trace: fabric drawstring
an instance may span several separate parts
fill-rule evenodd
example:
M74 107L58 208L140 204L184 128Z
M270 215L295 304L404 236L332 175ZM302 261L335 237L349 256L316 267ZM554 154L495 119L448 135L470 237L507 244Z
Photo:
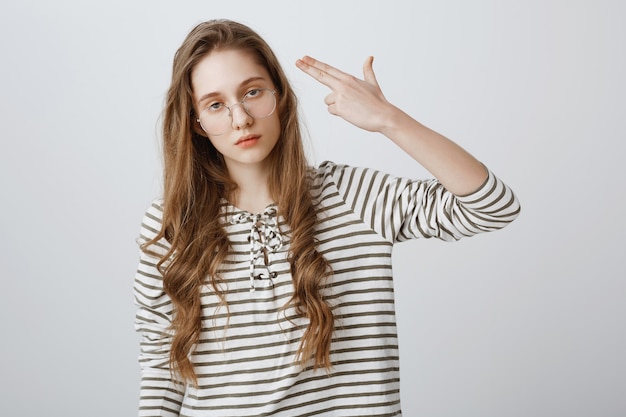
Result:
M277 224L277 210L273 205L265 209L263 213L259 214L255 214L243 212L235 216L231 219L231 224L237 224L250 223L250 229L248 239L250 246L250 263L249 267L250 281L250 292L255 292L255 278L262 279L270 279L276 276L276 272L270 272L265 259L266 254L270 252L274 253L282 247L283 239ZM263 268L268 272L255 275L255 269L259 267ZM262 259L262 264L257 264L258 259Z

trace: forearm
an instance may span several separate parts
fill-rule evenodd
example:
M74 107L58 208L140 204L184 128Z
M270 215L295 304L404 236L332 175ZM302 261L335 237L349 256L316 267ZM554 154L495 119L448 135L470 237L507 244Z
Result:
M487 179L487 171L481 163L455 143L421 124L387 101L378 84L372 67L373 57L367 59L363 68L364 79L360 80L324 63L307 56L295 63L300 69L331 89L331 93L324 100L330 113L341 117L358 127L370 131L380 132L389 138L435 176L446 189L456 195L467 195L477 190Z
M477 190L487 178L487 172L483 164L454 142L442 135L423 125L399 109L391 105L386 113L385 120L382 127L379 131L395 143L432 174L452 193L458 195L467 195Z

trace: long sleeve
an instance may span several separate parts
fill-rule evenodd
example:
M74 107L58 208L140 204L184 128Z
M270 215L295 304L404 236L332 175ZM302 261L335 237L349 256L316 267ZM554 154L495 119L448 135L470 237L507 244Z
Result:
M447 241L457 240L480 233L501 229L511 222L519 215L520 209L519 201L511 189L490 171L486 180L478 190L466 196L457 196L449 192L436 180L412 180L394 177L375 170L364 168L356 168L327 162L321 165L333 176L338 189L344 200L363 221L369 224L371 228L391 242L397 242L415 238L436 238Z
M158 258L142 251L134 283L134 293L137 310L135 321L135 328L141 336L139 362L141 369L141 383L139 407L139 417L165 417L178 416L181 406L184 393L184 385L175 382L170 372L169 357L172 335L169 327L171 323L172 313L172 303L168 296L164 293L162 276L157 267ZM139 243L146 242L156 235L161 226L162 209L159 202L154 202L147 211L142 222ZM168 249L167 242L162 241L150 247L156 254L164 254Z

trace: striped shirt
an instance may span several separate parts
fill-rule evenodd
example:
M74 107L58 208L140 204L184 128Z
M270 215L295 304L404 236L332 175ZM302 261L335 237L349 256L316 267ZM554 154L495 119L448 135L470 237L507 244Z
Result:
M142 252L134 287L137 305L136 328L141 335L140 363L142 374L139 416L394 416L401 415L398 347L391 262L393 243L415 238L437 238L448 241L502 228L517 217L520 207L512 191L490 172L485 183L473 194L461 197L450 194L437 180L417 181L394 177L377 171L325 162L313 172L312 194L318 206L318 220L315 237L319 244L318 249L332 266L333 274L323 292L333 311L336 322L331 348L332 369L328 371L300 366L295 355L308 320L298 316L293 308L283 308L294 292L287 255L289 251L289 228L271 205L262 213L253 215L224 202L222 209L223 223L231 244L229 256L219 272L226 292L228 312L208 284L202 291L203 327L199 342L191 356L198 376L198 386L181 386L172 381L167 360L172 334L169 328L173 312L172 304L162 287L162 277L156 268L157 259ZM162 203L156 199L143 218L140 241L150 240L161 229ZM153 247L162 252L168 248L165 240Z

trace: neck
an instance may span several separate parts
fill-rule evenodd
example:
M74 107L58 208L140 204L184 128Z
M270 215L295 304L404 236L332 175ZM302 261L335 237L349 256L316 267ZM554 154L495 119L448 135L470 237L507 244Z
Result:
M241 209L254 213L260 213L270 204L274 202L269 190L269 168L261 165L247 165L245 166L229 167L229 174L232 180L236 183L238 187L229 198L232 204Z

